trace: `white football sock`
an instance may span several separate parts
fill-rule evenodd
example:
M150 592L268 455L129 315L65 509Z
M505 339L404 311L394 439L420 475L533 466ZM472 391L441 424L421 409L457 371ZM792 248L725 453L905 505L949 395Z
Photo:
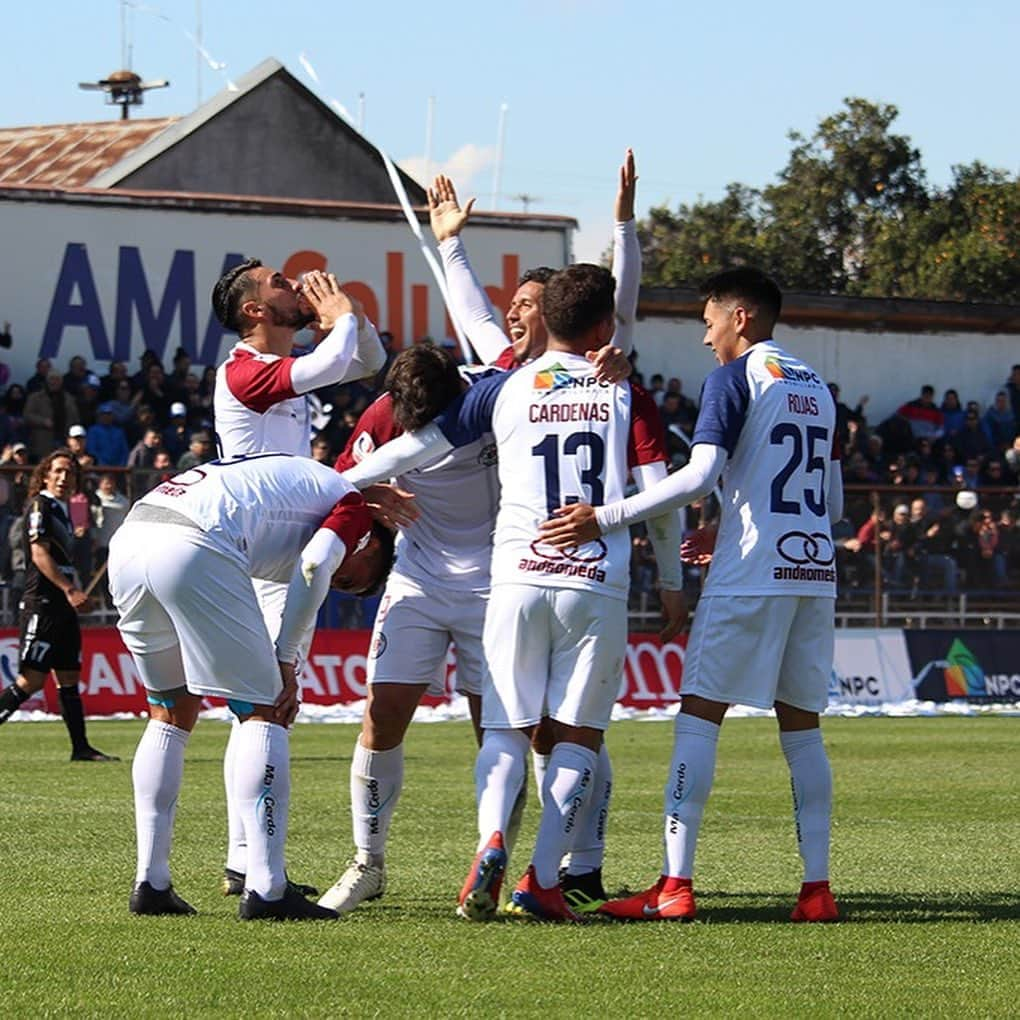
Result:
M805 882L824 881L829 879L829 851L832 799L832 774L819 728L807 730L780 732L780 742L790 770L798 848L803 862Z
M154 889L163 890L171 885L169 861L176 809L183 771L185 749L190 733L173 725L150 719L137 746L132 764L137 846L136 882L147 881Z
M697 838L705 806L712 787L720 726L695 716L679 713L676 718L674 733L674 746L665 792L664 862L663 874L672 877L692 878Z
M404 770L404 753L402 744L390 750L374 751L365 748L358 738L353 756L350 771L350 791L353 834L359 862L378 866L382 865L391 822L402 789Z
M603 742L598 754L592 793L580 813L575 836L568 855L567 872L572 875L583 875L601 868L604 861L606 828L613 781L613 770L607 747Z
M507 823L507 828L504 834L504 844L507 855L508 861L518 840L519 835L527 800L528 783L526 774L520 787Z
M475 775L480 850L486 845L494 832L507 833L510 817L522 783L526 781L526 761L529 742L527 735L520 730L490 729L485 731L482 745L476 758Z
M234 793L243 820L248 850L245 888L253 890L266 900L281 899L286 889L285 855L290 789L289 758L289 734L285 727L256 718L252 718L240 724L234 770Z
M548 767L550 755L546 754L542 754L532 749L531 755L534 774L534 778L540 806L543 804L544 789L545 779Z
M561 859L573 840L585 802L591 797L598 756L596 752L573 742L562 742L555 745L549 757L549 764L546 776L542 814L532 862L538 884L544 888L557 885Z
M223 761L223 772L226 800L228 831L228 842L226 862L226 868L242 874L247 872L247 849L243 823L233 790L233 777L236 758L240 721L231 714L231 726Z

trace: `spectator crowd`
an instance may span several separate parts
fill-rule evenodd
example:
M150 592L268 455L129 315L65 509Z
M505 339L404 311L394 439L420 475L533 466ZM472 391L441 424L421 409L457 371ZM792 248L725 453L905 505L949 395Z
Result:
M1020 365L1013 365L1008 379L984 408L978 400L961 401L956 389L947 389L939 402L930 384L877 425L866 418L867 396L851 407L842 401L839 386L831 382L846 491L845 518L834 530L841 596L873 589L877 575L887 589L916 595L926 590L947 594L1003 591L1020 581ZM6 386L0 405L0 578L11 586L16 602L24 571L21 518L31 466L56 447L66 446L80 463L84 485L69 507L79 546L76 563L84 580L104 563L109 541L135 499L171 475L216 457L213 401L216 367L196 368L184 350L178 347L168 372L156 351L146 350L134 375L125 362L113 361L101 376L80 355L71 358L63 375L44 357L29 380ZM333 387L313 394L314 458L332 464L354 429L360 415L381 390L386 367L373 379ZM660 409L674 466L685 464L698 412L697 402L683 392L682 380L653 374L646 385ZM632 594L644 602L654 591L657 566L641 526L633 533ZM711 524L718 508L712 497L692 509L691 526ZM696 591L703 567L691 566L688 579ZM392 337L381 335L390 362Z

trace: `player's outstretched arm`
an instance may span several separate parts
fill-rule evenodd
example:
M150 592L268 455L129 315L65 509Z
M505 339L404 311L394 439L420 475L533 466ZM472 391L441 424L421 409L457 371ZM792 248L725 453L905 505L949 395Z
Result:
M626 353L632 351L642 267L640 247L634 215L637 177L633 151L628 149L623 163L620 167L618 189L614 206L615 219L613 245L613 273L616 280L615 298L616 308L616 329L612 342Z
M357 464L340 473L346 480L360 489L413 470L455 448L436 424L430 423L419 430L405 433L366 456Z
M460 233L469 218L475 199L469 200L464 208L460 207L452 181L440 174L435 180L428 194L431 225L437 240L450 302L450 311L483 364L490 364L498 359L510 342L500 325L498 315L472 268L461 238Z
M726 463L727 454L724 448L700 442L693 447L690 461L685 467L654 485L646 491L596 509L584 504L573 504L559 508L551 519L540 525L539 532L542 541L556 548L565 548L595 539L603 534L684 506L702 497L712 490Z

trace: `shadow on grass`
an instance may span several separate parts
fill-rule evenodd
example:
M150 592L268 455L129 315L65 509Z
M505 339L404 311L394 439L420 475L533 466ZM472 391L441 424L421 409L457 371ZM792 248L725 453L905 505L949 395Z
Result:
M1020 895L1015 892L984 892L978 893L937 891L928 893L841 892L837 887L835 891L843 921L851 923L915 923L950 922L971 923L1020 920ZM715 923L788 922L794 899L790 893L735 893L698 891L699 920Z

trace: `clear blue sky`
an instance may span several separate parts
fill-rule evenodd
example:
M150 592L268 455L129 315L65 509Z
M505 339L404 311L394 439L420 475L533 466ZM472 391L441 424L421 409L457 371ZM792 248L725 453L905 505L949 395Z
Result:
M946 183L953 164L979 159L1017 174L1020 169L1020 4L1013 0L862 0L844 5L790 0L694 4L681 0L631 0L626 15L619 0L523 0L500 3L454 0L439 5L386 2L346 4L328 0L132 0L127 9L133 68L147 78L169 78L172 87L149 93L139 115L187 114L197 101L196 9L202 10L202 42L220 72L202 62L201 85L205 100L268 56L276 57L327 102L335 98L357 118L360 92L365 96L365 134L413 172L423 164L428 97L435 97L432 166L447 167L466 194L478 194L480 208L491 206L500 105L508 105L499 208L521 210L521 194L533 196L532 209L575 216L582 227L574 245L578 258L596 258L608 242L615 171L626 145L637 151L640 213L652 205L718 197L731 180L759 187L771 181L787 161L789 129L807 134L850 95L895 104L901 112L895 127L919 147L931 182ZM0 124L7 126L106 119L118 113L76 83L102 78L122 65L121 0L52 0L44 4L17 3L4 20L4 58L0 65ZM302 52L320 80L314 82L300 60Z

